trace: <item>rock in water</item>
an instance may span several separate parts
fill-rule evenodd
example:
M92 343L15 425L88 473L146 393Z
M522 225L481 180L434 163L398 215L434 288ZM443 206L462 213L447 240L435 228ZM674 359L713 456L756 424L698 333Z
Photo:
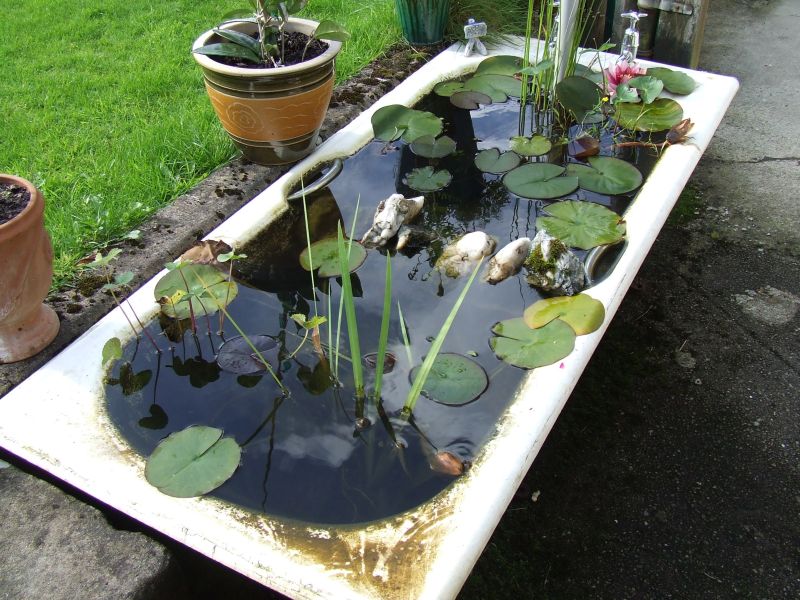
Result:
M474 268L475 263L484 257L491 255L497 245L495 239L480 231L465 234L456 242L446 247L436 263L436 268L448 277L455 278L468 273Z
M376 210L372 227L363 236L361 243L368 247L382 247L386 245L387 241L394 237L402 225L410 223L420 212L424 203L424 196L420 196L406 199L402 194L394 194L380 202Z
M485 279L489 284L496 284L517 273L529 255L532 245L531 239L523 237L512 242L503 247L488 263Z
M578 257L573 254L561 240L551 236L545 230L540 230L533 240L531 252L524 264L527 272L527 279L528 283L540 289L559 295L573 296L584 289L586 280L583 263Z

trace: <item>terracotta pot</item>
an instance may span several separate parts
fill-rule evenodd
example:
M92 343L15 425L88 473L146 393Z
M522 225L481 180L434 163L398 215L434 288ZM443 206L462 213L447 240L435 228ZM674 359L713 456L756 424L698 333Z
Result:
M0 226L0 364L18 361L38 353L54 339L59 329L59 320L52 308L42 303L48 292L52 279L52 266L53 254L49 237L44 227L44 199L41 193L33 184L22 178L0 174L0 182L16 184L27 188L30 193L30 200L26 208L16 217Z
M334 81L334 60L342 46L340 42L325 40L329 47L322 55L296 65L273 68L247 68L228 66L205 55L193 53L194 58L203 69L206 88L213 106L224 128L249 161L265 165L276 165L294 162L308 155L317 145L318 133L330 102ZM301 19L289 19L286 31L297 31L310 35L317 26L317 22ZM225 41L211 30L201 35L194 43L193 50L208 44ZM233 23L224 27L252 34L257 26L252 23Z

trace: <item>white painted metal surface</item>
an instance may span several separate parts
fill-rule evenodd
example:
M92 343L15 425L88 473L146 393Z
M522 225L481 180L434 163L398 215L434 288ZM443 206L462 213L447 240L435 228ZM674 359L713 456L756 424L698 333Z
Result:
M148 484L143 477L144 459L131 451L115 432L104 411L101 359L101 347L110 336L127 337L127 324L119 310L111 312L64 351L0 401L0 445L106 503L246 575L294 598L416 598L443 599L455 597L559 414L702 153L707 146L738 86L733 78L687 70L700 85L691 96L679 98L687 116L693 120L692 143L668 148L627 212L627 247L611 275L588 292L606 305L606 322L598 332L577 338L574 352L559 364L531 371L470 471L431 502L399 516L360 527L315 527L258 516L210 498L182 499L166 497ZM241 245L284 209L287 192L300 178L300 174L327 160L353 153L371 139L370 115L381 106L397 103L412 104L438 82L473 70L482 57L466 57L454 46L424 67L207 236ZM157 314L152 292L159 275L133 294L130 301L143 320ZM492 54L521 54L516 47L492 48ZM609 55L603 58L610 65L617 57Z

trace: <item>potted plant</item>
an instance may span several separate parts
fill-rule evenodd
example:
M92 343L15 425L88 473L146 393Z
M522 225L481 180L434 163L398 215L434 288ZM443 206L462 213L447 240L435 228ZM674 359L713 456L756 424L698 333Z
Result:
M29 181L16 176L0 174L0 285L0 364L18 361L36 354L53 340L59 330L59 320L52 308L42 303L49 289L52 278L52 249L49 237L44 227L44 199L40 191Z
M255 0L256 11L236 11L227 15L229 19L219 26L202 34L193 44L193 55L203 70L206 88L213 106L223 126L247 159L262 165L276 165L294 162L309 154L316 147L318 134L331 97L334 81L334 62L343 42L350 36L342 27L330 21L317 22L289 16L307 5L307 0Z
M404 37L410 43L414 45L427 45L439 43L443 40L445 28L449 19L450 0L395 0L397 11Z

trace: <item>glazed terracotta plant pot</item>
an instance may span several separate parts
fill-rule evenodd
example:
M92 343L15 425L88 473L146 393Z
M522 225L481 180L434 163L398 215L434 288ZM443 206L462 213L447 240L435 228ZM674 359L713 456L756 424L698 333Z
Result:
M329 104L334 84L334 60L341 48L340 42L326 40L328 47L324 53L314 58L295 65L272 68L246 68L226 65L209 56L193 53L195 59L203 70L206 88L213 106L224 128L249 161L265 165L277 165L295 162L309 154L317 146L318 134ZM311 35L318 24L313 20L289 19L286 30ZM224 40L211 30L206 32L195 41L193 49ZM253 34L257 25L250 23L233 23L224 27Z
M52 308L42 303L48 292L52 279L52 266L53 254L49 237L44 227L44 199L40 191L31 183L24 179L9 175L0 175L0 183L10 183L25 187L30 193L30 201L23 211L14 218L0 226L0 364L18 361L33 356L49 344L55 337L59 329L59 320Z

